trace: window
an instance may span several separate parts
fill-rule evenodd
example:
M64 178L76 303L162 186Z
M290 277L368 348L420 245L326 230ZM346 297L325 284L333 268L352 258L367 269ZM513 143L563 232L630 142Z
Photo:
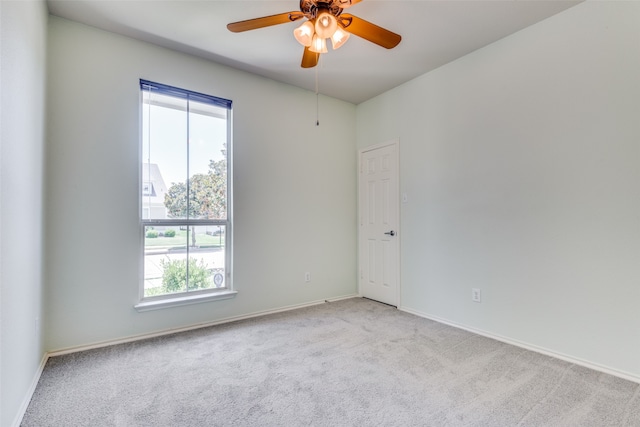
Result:
M145 196L153 196L154 194L153 188L153 184L149 182L144 182L143 184L142 191L142 195Z
M142 129L141 134L142 155L141 176L139 184L141 200L140 220L144 243L144 275L141 291L142 301L135 308L148 309L227 296L231 296L231 190L229 177L231 170L231 117L231 101L152 82L141 80Z

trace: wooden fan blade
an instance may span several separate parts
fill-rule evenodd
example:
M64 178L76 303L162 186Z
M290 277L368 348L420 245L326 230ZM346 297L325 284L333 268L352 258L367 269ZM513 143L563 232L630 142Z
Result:
M309 47L305 47L302 59L301 66L303 68L311 68L315 67L318 63L320 53L310 52Z
M338 0L338 6L343 9L349 8L350 7L362 1L363 0Z
M290 12L273 15L252 19L231 23L227 25L228 30L235 32L241 32L270 26L292 22L304 17L304 13L297 11Z
M338 19L339 24L348 32L376 44L389 49L393 48L399 44L401 40L401 36L397 34L362 19L349 14L341 14Z

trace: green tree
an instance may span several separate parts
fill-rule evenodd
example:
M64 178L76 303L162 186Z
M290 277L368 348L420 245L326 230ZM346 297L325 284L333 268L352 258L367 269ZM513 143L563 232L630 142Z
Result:
M164 203L170 217L175 218L206 219L225 219L227 210L227 168L226 159L216 161L211 160L209 164L209 170L207 174L195 174L187 182L173 183L165 195ZM191 246L196 246L195 227L192 227ZM225 149L222 154L227 154Z
M201 289L209 288L213 284L206 264L204 260L196 260L195 258L189 257L188 261L184 259L167 260L163 259L160 261L163 268L162 285L162 289L163 293L167 293L184 292L187 288L188 282L188 290Z

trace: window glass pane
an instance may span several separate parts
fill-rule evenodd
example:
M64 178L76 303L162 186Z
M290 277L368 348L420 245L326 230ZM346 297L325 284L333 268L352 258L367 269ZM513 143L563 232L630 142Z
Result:
M221 288L226 287L225 274L225 226L210 226L196 226L192 227L189 236L189 291L204 289ZM195 234L195 240L192 239Z
M226 227L209 225L205 226L151 227L145 226L144 297L148 297L203 289L222 288L226 287L225 231Z
M186 184L188 166L187 133L187 99L181 99L143 90L143 129L142 133L143 143L142 194L142 205L143 219L186 218L187 201Z
M187 228L188 227L165 227L167 226L157 227L145 226L144 230L145 234L144 240L145 244L144 267L144 297L154 296L186 291Z
M227 181L226 148L227 134L226 109L197 102L189 101L189 157L190 189L190 210L191 218L200 219L226 219L226 203Z

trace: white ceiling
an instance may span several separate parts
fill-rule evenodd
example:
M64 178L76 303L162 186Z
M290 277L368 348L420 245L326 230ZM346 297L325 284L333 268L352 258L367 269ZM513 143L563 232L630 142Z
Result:
M352 14L402 35L402 41L395 49L388 50L354 36L339 50L322 55L318 69L319 91L323 94L357 104L484 46L573 6L582 0L567 0L442 0L364 0L347 11ZM301 69L300 64L303 48L295 41L292 32L300 23L289 23L241 33L232 33L226 29L226 23L269 15L299 10L299 0L251 0L47 0L51 14L212 60L223 64L307 89L315 90L316 69Z

